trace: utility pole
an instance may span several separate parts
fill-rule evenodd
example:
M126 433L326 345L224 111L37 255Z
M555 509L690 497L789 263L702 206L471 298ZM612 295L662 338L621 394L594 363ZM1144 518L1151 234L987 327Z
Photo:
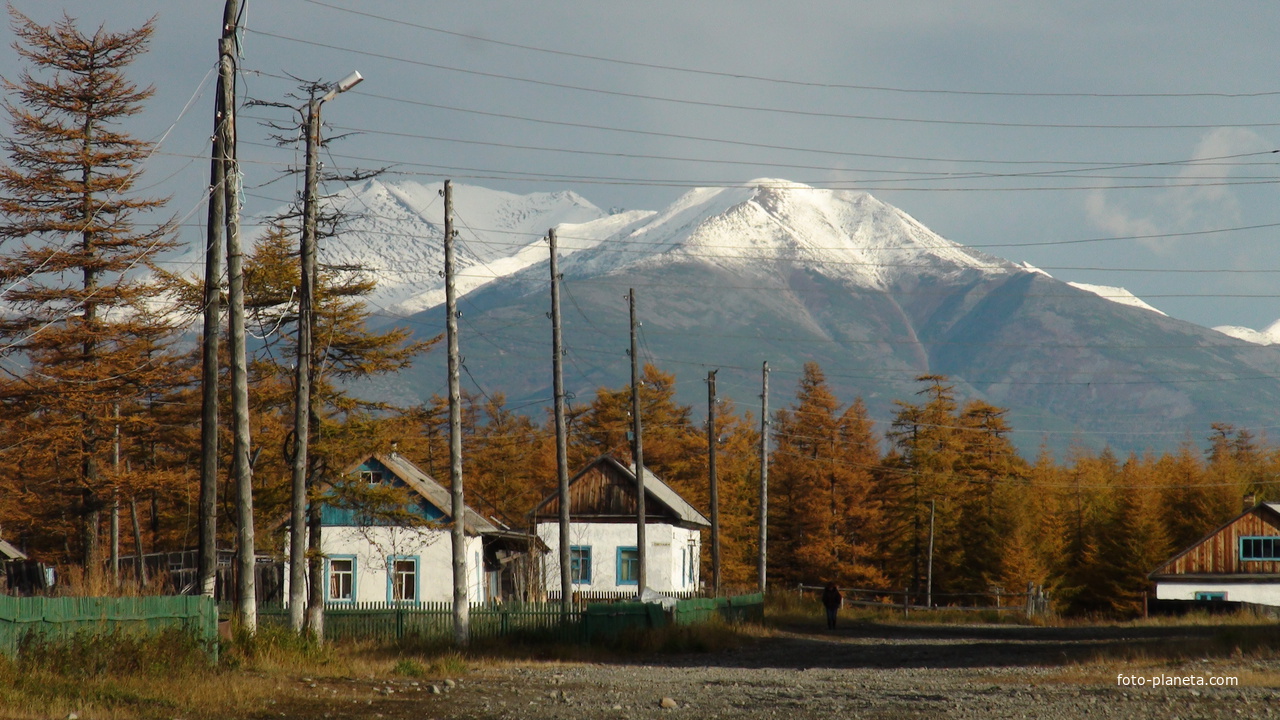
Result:
M931 498L930 503L929 531L928 544L927 578L926 587L926 607L931 609L933 607L932 596L933 565L934 545L934 534L936 503L935 499Z
M758 537L759 550L757 571L759 592L764 593L767 588L767 529L768 507L768 401L769 397L768 382L769 371L768 361L764 361L762 374L763 378L761 421L760 454L759 520Z
M225 221L227 250L229 351L231 363L233 452L232 471L235 480L237 524L237 612L241 629L252 635L257 629L255 538L250 451L250 425L247 383L247 361L243 274L243 255L240 231L240 199L241 177L238 162L236 130L236 33L238 22L238 0L227 0L224 12L223 34L219 44L221 103L224 108L224 120L222 124L225 174Z
M638 595L642 595L647 582L646 565L646 516L641 411L637 337L637 327L634 289L629 289L629 296L631 380L633 428L633 459L635 467L637 494L637 571Z
M716 461L718 438L716 430L716 370L710 370L708 374L708 418L707 425L708 431L709 497L711 518L711 532L712 588L714 597L719 597L721 589L721 557L718 484Z
M201 594L212 597L216 588L216 527L218 458L219 335L221 326L220 312L222 261L222 235L225 213L225 186L226 170L223 125L226 119L224 77L220 74L217 86L207 216L204 290L201 388L202 392L200 478L198 535L198 570L197 583ZM227 22L235 0L228 0L224 13L223 34L225 38Z
M299 634L304 630L307 596L307 569L306 560L307 528L306 524L311 397L312 332L314 323L314 304L313 297L316 274L318 156L320 143L320 118L321 102L317 102L313 91L307 103L305 125L305 164L303 210L303 230L300 241L300 278L296 352L293 461L291 483L290 527L290 619L292 629Z
M303 230L300 242L300 266L298 332L295 375L294 452L291 483L290 528L290 620L292 629L300 634L303 630L306 618L304 613L308 598L307 583L308 502L307 493L309 481L309 437L312 412L311 387L312 339L314 324L314 290L317 278L317 233L319 162L321 111L323 104L362 81L362 76L357 72L353 72L334 84L319 98L314 96L319 87L313 86L305 114L305 164L303 210ZM312 627L319 640L322 636L323 607L316 607L312 614Z
M572 610L572 573L570 539L570 510L566 426L565 417L562 358L563 352L562 343L559 286L560 278L558 266L556 230L552 228L548 232L550 255L551 299L551 314L553 337L553 383L559 515L559 550L561 601L561 612L567 615Z
M464 648L469 642L469 605L466 564L465 510L462 473L460 367L457 331L454 242L451 180L446 180L443 187L444 201L444 262L447 323L449 415L449 431L452 533L453 615L455 644Z

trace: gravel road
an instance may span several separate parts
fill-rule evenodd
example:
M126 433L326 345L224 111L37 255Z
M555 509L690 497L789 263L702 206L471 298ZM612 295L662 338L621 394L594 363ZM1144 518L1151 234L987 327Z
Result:
M1280 660L1230 657L1172 662L1099 662L1094 658L1149 643L1192 642L1217 632L1211 628L1037 628L1002 626L890 626L862 624L827 633L803 627L778 632L742 648L717 653L655 657L614 664L531 663L508 667L486 667L464 677L441 680L373 679L309 682L300 696L282 701L257 717L301 718L558 720L676 718L704 720L890 718L1051 718L1055 720L1122 718L1280 718ZM1238 678L1239 686L1152 687L1155 677ZM1143 678L1145 686L1117 684L1118 673Z

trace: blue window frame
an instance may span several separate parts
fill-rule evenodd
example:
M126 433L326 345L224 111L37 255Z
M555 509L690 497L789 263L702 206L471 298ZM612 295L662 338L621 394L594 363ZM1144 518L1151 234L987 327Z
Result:
M336 555L326 558L325 587L325 602L355 602L357 595L357 563L355 555Z
M1201 591L1195 593L1194 599L1197 601L1226 601L1227 597L1226 591L1210 592Z
M419 592L419 575L420 565L418 556L406 556L395 555L387 557L387 603L416 603L420 601Z
M1280 536L1245 536L1240 538L1239 555L1241 561L1280 561Z
M617 550L617 565L616 576L618 585L638 585L639 579L639 555L637 547L625 547L619 546Z
M591 546L570 546L571 579L574 584L590 584L592 580L592 555Z

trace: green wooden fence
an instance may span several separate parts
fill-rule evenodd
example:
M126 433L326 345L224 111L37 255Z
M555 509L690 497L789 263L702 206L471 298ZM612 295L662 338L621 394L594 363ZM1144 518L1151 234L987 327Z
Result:
M705 622L716 616L730 622L758 622L763 620L764 595L755 594L723 598L693 598L678 601L672 611L664 611L660 605L635 602L592 603L564 614L559 603L524 603L478 604L470 607L470 636L474 639L527 637L565 642L586 642L616 636L623 631L661 628L669 624L690 625ZM451 602L411 603L330 603L325 609L325 635L327 639L340 641L349 640L391 641L411 637L421 639L447 641L453 637L453 612ZM288 610L280 607L260 607L259 622L288 625Z
M105 633L115 631L150 633L177 627L189 632L216 656L218 611L213 599L200 596L168 596L105 598L68 597L58 598L0 596L0 652L12 657L16 655L21 641L29 632L50 638L66 638L80 632Z

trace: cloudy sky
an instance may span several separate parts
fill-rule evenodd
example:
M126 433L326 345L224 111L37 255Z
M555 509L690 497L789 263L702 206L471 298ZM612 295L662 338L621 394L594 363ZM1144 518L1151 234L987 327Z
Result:
M741 0L614 2L414 2L403 0L245 0L241 94L261 101L292 102L297 80L336 80L357 69L367 81L325 106L326 134L356 133L333 145L328 163L350 167L394 166L393 172L425 182L445 179L519 192L572 189L601 207L660 209L689 188L773 177L825 187L866 189L952 240L1039 267L1064 280L1123 286L1175 317L1207 325L1237 324L1260 328L1280 318L1280 203L1276 202L1280 140L1280 78L1276 76L1280 4L1253 2L994 2L833 2L805 0L786 4ZM199 242L222 0L13 0L15 8L44 23L66 12L87 27L130 28L156 16L155 41L132 75L158 91L133 129L137 136L164 140L141 184L172 196L171 212L188 219L184 237ZM278 175L294 153L275 149L255 118L288 119L280 110L245 109L240 131L250 211L272 207L292 196L295 181ZM8 47L0 55L0 75L12 80L21 67Z

